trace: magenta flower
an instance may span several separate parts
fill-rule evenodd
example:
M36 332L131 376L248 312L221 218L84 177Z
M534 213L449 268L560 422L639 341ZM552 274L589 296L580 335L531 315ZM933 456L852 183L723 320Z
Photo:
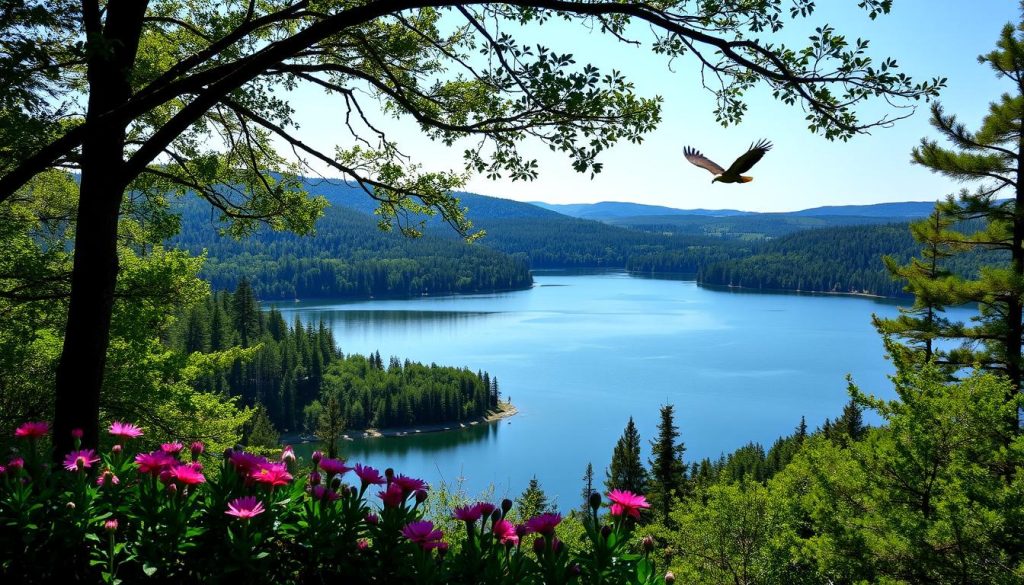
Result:
M86 449L73 451L67 454L64 460L64 467L69 471L77 471L91 468L93 464L101 460L92 449Z
M469 523L472 523L480 519L482 514L481 503L477 503L477 504L455 508L453 511L453 518Z
M190 449L193 460L197 459L205 450L205 445L200 441L194 441L191 445Z
M443 536L442 531L434 529L434 524L430 521L418 521L407 524L401 531L402 535L412 542L417 544L425 550L430 550L437 547L441 544Z
M296 456L292 446L286 444L283 449L280 457L280 461L285 462L293 462L296 460Z
M10 470L15 471L20 470L24 468L24 459L20 457L15 457L10 460L9 461L7 466Z
M519 542L519 537L517 534L515 526L512 523L505 519L501 519L494 523L492 530L495 536L503 544L508 544L517 545Z
M229 457L229 461L240 474L248 476L258 469L261 465L269 463L267 459L258 455L241 451L233 451Z
M182 443L178 442L162 443L161 446L161 450L171 455L178 455L182 451L184 447Z
M344 460L338 459L334 459L323 457L319 464L319 468L329 477L336 475L343 475L354 468L344 465Z
M248 496L246 497L240 497L233 500L228 504L228 509L225 513L236 517L245 520L252 518L263 513L265 509L262 503L255 496Z
M170 455L162 450L158 450L148 453L141 453L135 456L135 462L138 467L140 473L157 475L164 471L178 462Z
M426 483L422 480L408 477L404 475L399 475L393 478L393 484L397 484L401 488L403 493L407 495L415 491L424 489L426 487Z
M182 464L174 466L170 471L169 475L170 479L184 485L195 485L205 482L205 476L195 467L188 464Z
M81 439L84 435L84 433L83 429L79 428L76 428L72 429L71 434L74 439Z
M104 529L108 532L112 533L117 531L119 523L117 519L109 519L104 522Z
M49 431L49 423L40 421L41 422L28 422L24 423L15 430L14 437L22 437L30 439L36 439L44 437Z
M105 469L96 479L96 485L102 487L110 485L120 485L120 479L109 469Z
M385 507L391 507L391 508L400 506L407 496L397 484L393 483L384 491L381 491L377 494L382 500Z
M357 463L354 468L356 474L360 479L363 486L374 485L383 485L387 482L377 469Z
M543 513L528 520L526 525L529 530L546 536L551 536L554 532L555 528L560 522L562 518L560 514L556 513Z
M368 549L369 547L369 541L366 539L359 539L356 544L357 544L357 549L360 551L364 551Z
M321 501L333 502L339 499L340 495L324 485L317 485L313 487L311 494L314 499Z
M268 462L261 465L249 475L251 479L259 483L263 483L273 487L286 485L291 481L293 477L288 471L286 465L282 463L272 463Z
M614 516L618 517L625 513L635 518L640 518L640 510L651 507L645 497L626 490L611 490L607 495L611 503L610 508L610 513Z
M109 434L113 436L128 439L134 439L143 435L142 429L136 425L131 423L126 423L119 421L114 421L109 428Z
M377 514L371 513L366 516L365 520L368 524L375 525L379 524L379 518Z

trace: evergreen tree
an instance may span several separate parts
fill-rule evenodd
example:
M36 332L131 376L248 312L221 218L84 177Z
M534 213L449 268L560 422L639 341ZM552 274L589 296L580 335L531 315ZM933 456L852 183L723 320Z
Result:
M581 509L584 515L589 514L590 506L589 502L591 495L595 492L594 485L594 474L592 462L588 462L584 476L582 478L584 485L583 489L581 493L582 498Z
M250 285L248 279L243 277L240 281L232 298L233 318L235 328L238 332L242 347L248 347L256 342L259 336L261 322L259 308Z
M851 441L858 441L863 437L867 429L863 422L862 409L852 398L844 407L842 415L834 421L827 438L846 444Z
M685 479L686 467L683 461L685 445L677 440L680 434L674 422L674 406L669 404L661 406L657 440L651 441L652 458L649 462L651 470L647 493L652 508L664 523L669 523L669 515L673 502L681 496L685 489Z
M272 422L269 417L267 409L261 404L257 403L253 417L248 424L248 432L245 437L245 444L249 446L254 446L270 448L275 448L279 446L279 435Z
M645 493L648 477L648 473L642 463L640 454L641 440L639 434L632 417L630 417L622 435L615 445L610 465L606 473L605 485L608 490L616 489L627 490L637 493Z
M547 497L540 485L536 476L533 476L524 492L515 500L515 509L520 519L524 521L539 514L553 511L553 507L548 502Z
M315 435L323 443L327 450L327 456L334 459L337 455L337 446L344 429L344 421L341 403L336 393L330 393L322 404L322 408L319 414Z
M918 306L977 303L980 315L969 326L961 323L934 324L936 331L901 330L892 326L893 333L913 343L922 344L931 336L960 340L963 346L947 354L944 361L954 368L978 364L1007 375L1014 395L1020 392L1022 380L1022 340L1024 304L1024 218L1024 150L1021 143L1021 129L1024 123L1024 31L1008 23L1002 31L995 50L979 57L979 61L989 65L997 76L1011 81L1009 92L992 103L978 130L971 131L953 115L947 114L938 102L932 105L931 124L952 146L946 149L927 137L911 153L914 162L957 181L982 182L975 192L962 191L958 200L951 196L937 207L939 217L933 218L935 228L923 229L917 234L925 243L927 262L929 253L939 258L948 251L960 253L988 250L1003 251L1005 260L993 260L978 274L968 278L954 276L935 279L941 272L911 265L901 269L909 275L908 289L919 299ZM981 223L981 228L973 232L948 228L960 222L956 227L964 228L965 222Z

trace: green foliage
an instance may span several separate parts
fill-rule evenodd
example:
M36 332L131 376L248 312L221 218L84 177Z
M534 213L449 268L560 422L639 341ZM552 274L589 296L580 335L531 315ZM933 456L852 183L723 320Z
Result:
M615 446L610 464L606 472L605 488L610 491L614 489L625 490L635 493L645 493L649 475L641 460L640 453L641 442L639 433L631 416L622 434Z
M535 475L529 482L528 487L514 501L516 515L520 519L524 521L543 513L554 512L556 507L549 503L547 497Z
M648 462L651 468L647 497L660 520L665 523L670 522L669 513L675 500L681 498L686 492L686 474L687 468L683 460L685 449L684 443L678 442L679 432L674 420L674 405L668 404L661 406L657 440L651 441L652 459Z
M279 435L268 415L266 409L258 403L254 409L254 413L246 427L244 433L243 444L253 447L273 449L279 447Z

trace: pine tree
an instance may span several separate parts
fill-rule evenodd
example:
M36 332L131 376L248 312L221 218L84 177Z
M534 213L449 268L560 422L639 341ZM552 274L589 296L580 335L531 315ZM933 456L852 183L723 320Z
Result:
M248 280L243 277L239 282L235 292L232 296L232 310L235 328L239 334L241 345L246 348L256 343L260 333L260 311L251 286Z
M337 457L337 446L344 429L344 421L341 403L336 393L331 392L322 403L322 408L319 414L315 435L326 447L328 457L333 458Z
M975 364L1003 373L1011 383L1011 401L1020 392L1022 380L1022 334L1024 330L1024 159L1021 137L1024 117L1024 29L1007 24L1002 31L995 50L979 57L979 61L989 65L997 76L1011 81L1009 91L992 103L978 130L971 131L953 115L946 114L939 103L932 104L931 124L951 144L950 148L940 147L936 141L925 138L911 153L914 162L957 181L975 181L981 183L975 192L962 191L958 200L952 196L937 206L939 226L972 227L981 222L981 229L971 232L966 229L930 229L924 232L926 249L935 251L948 244L949 250L958 253L1004 252L1006 257L987 255L985 269L973 277L953 276L940 279L937 284L928 278L911 279L908 286L923 307L933 302L933 285L942 287L938 302L953 304L977 303L980 314L972 324L953 323L939 328L937 336L961 341L964 345L943 357L950 368L969 367ZM914 331L899 333L907 341L920 343L926 336Z
M831 428L830 438L843 444L847 444L851 441L857 441L864 437L867 429L863 422L862 409L852 398L844 407L842 415L836 419Z
M249 424L249 428L245 438L245 444L249 446L255 446L271 448L279 447L279 435L272 422L269 417L267 409L261 404L257 403L254 414Z
M543 513L553 511L553 508L549 504L546 495L541 487L537 478L533 476L524 492L515 500L515 509L520 519L524 521L537 515Z
M674 422L674 405L663 405L660 410L660 419L657 439L651 442L652 458L649 462L651 469L647 495L653 509L664 523L669 523L669 513L675 500L684 493L686 467L683 461L685 445L677 440L680 434Z
M582 478L584 485L583 489L581 493L582 498L581 509L584 515L589 514L590 506L589 502L591 495L595 492L594 485L594 474L592 462L588 462L584 476Z
M645 493L648 477L648 473L642 463L640 454L641 440L639 434L632 417L630 417L622 435L615 445L611 462L606 474L605 486L608 490L617 489L631 491L635 493Z

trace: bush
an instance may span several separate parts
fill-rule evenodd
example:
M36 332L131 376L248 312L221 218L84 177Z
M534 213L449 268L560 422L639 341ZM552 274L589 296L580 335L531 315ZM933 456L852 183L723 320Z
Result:
M47 423L24 423L16 432L19 448L0 474L0 582L46 582L301 583L581 583L663 584L648 556L650 545L635 553L633 524L647 504L642 496L616 491L610 493L609 514L599 514L602 499L595 497L584 523L586 535L580 550L571 550L555 535L561 516L546 512L515 526L506 516L513 504L478 502L453 509L452 517L466 528L446 535L422 514L428 488L422 480L328 458L314 452L311 467L301 474L294 453L287 446L276 461L241 450L227 450L222 457L206 455L202 444L165 443L153 451L133 449L143 442L141 429L129 423L111 424L112 447L101 453L77 445L60 466L45 462Z

